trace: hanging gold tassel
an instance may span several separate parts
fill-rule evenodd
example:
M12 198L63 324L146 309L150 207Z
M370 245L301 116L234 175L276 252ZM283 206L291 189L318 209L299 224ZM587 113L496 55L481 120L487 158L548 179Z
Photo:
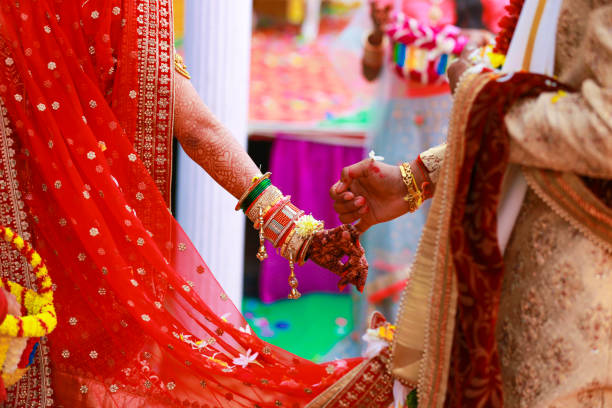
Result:
M295 275L294 271L295 267L293 257L293 253L291 252L289 257L290 271L290 275L288 279L288 282L291 288L288 298L293 300L298 299L302 296L301 295L297 289L298 285L298 281Z
M259 210L259 235L260 245L259 250L257 254L257 257L260 262L264 261L268 256L267 251L266 253L265 245L263 216L263 212L261 208Z

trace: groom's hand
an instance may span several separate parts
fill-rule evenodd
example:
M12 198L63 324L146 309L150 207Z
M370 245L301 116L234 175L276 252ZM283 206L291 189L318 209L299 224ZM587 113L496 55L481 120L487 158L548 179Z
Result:
M370 159L366 159L343 169L340 181L333 185L330 190L330 195L334 202L334 209L338 213L340 221L344 223L351 223L360 220L355 226L359 232L363 232L373 225L394 219L408 212L409 206L403 199L407 193L407 189L402 179L399 167L387 164Z

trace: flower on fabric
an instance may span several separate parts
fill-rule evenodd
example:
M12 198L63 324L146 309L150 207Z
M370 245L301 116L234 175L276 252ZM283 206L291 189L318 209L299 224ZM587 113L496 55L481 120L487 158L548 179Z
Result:
M380 337L377 329L368 329L362 338L366 343L366 349L362 356L367 358L371 358L377 355L385 348L389 346L389 343L384 339Z
M323 222L319 220L316 220L311 214L300 217L295 223L296 227L295 231L299 236L303 238L307 238L312 235L316 232L322 230L324 226Z
M240 354L238 358L234 358L232 362L234 364L243 368L245 368L250 364L256 362L257 356L258 358L258 353L251 354L251 349L248 349L246 353L244 354Z
M371 150L368 155L369 158L375 161L384 161L384 157L382 156L378 156L376 155L374 150Z

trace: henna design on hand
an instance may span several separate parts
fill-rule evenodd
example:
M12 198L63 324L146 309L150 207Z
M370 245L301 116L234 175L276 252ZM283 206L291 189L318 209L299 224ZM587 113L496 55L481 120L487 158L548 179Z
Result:
M174 133L181 144L185 152L222 186L235 197L239 198L249 186L253 177L260 174L260 171L244 149L231 134L214 116L201 99L189 80L177 74L175 80L176 95Z
M357 287L359 291L363 291L366 282L368 270L368 264L366 259L364 250L359 241L359 232L353 225L345 224L333 229L320 231L315 234L310 247L309 256L312 261L341 277L338 286L341 290L348 284L353 284ZM346 256L348 260L342 262Z

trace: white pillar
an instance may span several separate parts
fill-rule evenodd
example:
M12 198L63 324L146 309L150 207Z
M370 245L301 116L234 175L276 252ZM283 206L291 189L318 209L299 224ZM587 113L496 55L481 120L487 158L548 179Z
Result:
M252 0L185 0L185 61L195 87L204 101L214 114L232 133L246 149L247 137L248 101ZM242 296L244 236L244 214L234 211L236 200L218 185L181 150L178 155L176 208L177 218L230 298L240 307Z

